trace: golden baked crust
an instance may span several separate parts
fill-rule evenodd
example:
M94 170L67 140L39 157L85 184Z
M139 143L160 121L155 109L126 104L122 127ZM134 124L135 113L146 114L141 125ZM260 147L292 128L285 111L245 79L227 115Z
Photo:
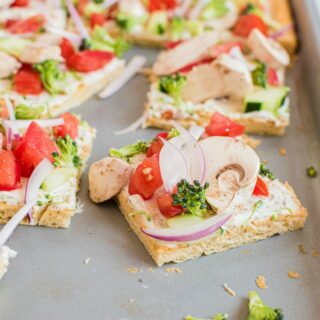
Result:
M289 231L293 231L303 227L307 216L307 211L302 205L290 185L285 182L285 186L291 194L298 208L296 212L282 214L275 219L271 219L257 220L253 219L249 224L235 227L225 230L223 234L218 236L214 235L203 240L190 243L179 243L173 246L168 246L163 242L152 238L142 233L141 228L146 227L146 221L144 216L140 214L134 214L135 210L133 203L130 202L127 191L124 188L116 198L120 209L132 229L136 234L144 245L146 249L158 266L171 262L179 263L190 259L194 259L202 255L207 255L223 251L243 245L265 239L277 234L282 234Z
M289 125L289 121L283 121L279 124L272 120L268 119L262 119L253 116L249 118L233 119L237 122L245 126L246 133L253 133L263 135L272 135L281 136L285 134L285 128ZM172 121L162 118L158 118L151 115L150 109L150 105L147 103L145 106L145 111L147 115L144 125L146 127L153 127L162 129L166 130L170 130L173 126ZM188 128L193 125L197 125L204 126L208 124L210 120L212 114L206 113L206 114L198 115L198 120L192 119L182 119L177 122L181 123L184 127ZM232 116L230 117L232 120Z
M51 204L40 207L33 207L32 214L34 225L38 225L42 226L58 228L68 228L72 217L76 213L76 208L67 207L60 206L56 204ZM79 170L78 177L78 181L75 187L74 193L69 196L74 196L78 188L80 180L81 175L85 167L87 161L91 153L91 151L96 132L94 128L89 127L87 129L90 133L91 140L89 144L83 146L80 151L80 157L82 161L82 166ZM22 204L8 204L4 202L0 202L0 224L4 224L8 222L11 218L22 206ZM26 225L30 225L27 216L20 224Z

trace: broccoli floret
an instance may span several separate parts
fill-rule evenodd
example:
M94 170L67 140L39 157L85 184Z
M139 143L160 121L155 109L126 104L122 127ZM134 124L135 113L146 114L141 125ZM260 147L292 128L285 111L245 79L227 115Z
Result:
M41 81L46 90L52 95L57 94L65 93L66 92L66 88L67 72L62 72L64 71L60 70L58 66L59 62L54 60L47 60L43 62L36 64L33 66L35 70L37 70L40 74Z
M259 174L265 176L271 180L274 180L275 178L274 174L266 167L264 163L261 163L260 165L260 169Z
M20 104L15 107L15 115L16 119L23 120L39 119L42 113L44 112L45 108L44 106L33 107Z
M180 40L181 39L186 27L186 20L180 17L173 17L171 22L170 29L171 40L174 41Z
M180 135L180 133L176 128L172 128L169 132L167 138L169 140Z
M205 20L209 20L222 17L223 16L229 11L227 5L226 0L211 0L207 5L202 12L201 17L201 18Z
M194 184L190 184L187 180L183 179L177 185L178 190L177 193L173 194L173 206L181 206L185 209L186 213L192 214L196 216L202 216L207 211L207 207L205 194L206 190L209 186L207 182L203 187L199 181L194 181Z
M262 301L257 292L253 291L249 291L249 315L247 320L280 320L284 319L283 313L282 313L281 309L274 309L268 306Z
M265 88L267 87L267 74L266 65L263 63L258 63L256 68L252 71L252 80L254 84L254 85L259 86Z
M81 167L82 163L82 162L79 156L78 147L77 143L68 135L67 134L64 138L60 137L56 140L56 145L58 146L60 153L53 153L54 163L55 166L70 168L71 167L77 168Z
M145 141L140 140L136 142L136 143L122 147L123 148L117 149L111 148L109 151L110 156L111 156L127 160L134 156L138 154L145 153L148 149L150 144Z
M253 13L256 13L257 9L257 7L252 3L248 3L243 9L241 12L241 14L245 15Z
M317 170L313 167L315 166L311 166L307 168L306 172L308 177L309 177L313 178L317 176Z
M184 85L186 81L186 76L181 76L178 72L174 75L164 76L160 77L159 84L159 89L160 91L169 95L175 100L176 104L180 104L181 102L181 93Z
M115 39L111 37L105 29L99 26L96 26L92 34L90 39L85 40L85 41L82 45L85 49L89 49L88 48L96 50L101 50L114 52L118 57L122 56L129 48L129 45L124 39L120 38Z

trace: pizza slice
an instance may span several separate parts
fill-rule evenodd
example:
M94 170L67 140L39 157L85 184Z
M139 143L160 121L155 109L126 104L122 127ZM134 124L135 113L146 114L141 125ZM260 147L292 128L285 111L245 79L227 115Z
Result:
M140 141L120 149L109 149L111 155L91 165L89 172L89 188L91 201L98 203L114 198L127 221L158 266L171 262L178 263L201 256L223 251L303 227L307 216L307 212L288 183L281 183L261 161L254 150L242 141L228 136L209 136L197 127L188 131L177 123L169 133L160 133L150 145Z
M95 133L95 129L71 113L65 113L60 118L44 120L3 120L2 125L3 140L0 152L0 224L7 223L23 206L27 201L31 183L30 178L40 162L44 159L49 159L54 167L50 174L45 178L36 194L36 203L32 208L30 214L23 219L22 223L28 225L36 225L65 228L69 226L72 217L77 211L76 195L81 174L86 162L90 155Z
M273 135L283 135L289 123L289 88L284 84L285 74L285 68L290 64L290 58L286 50L276 41L266 37L260 30L254 28L245 42L240 42L229 32L211 32L181 43L161 53L158 57L152 68L150 77L152 82L145 108L145 126L149 126L168 129L172 126L172 120L177 121L186 127L196 124L201 125L207 124L213 113L218 111L245 126L248 132Z
M199 0L195 1L185 0L120 0L106 9L106 5L102 3L101 5L88 2L87 5L82 5L85 17L92 23L98 23L107 27L109 31L115 34L123 33L130 40L137 44L159 46L168 45L200 35L208 31L215 31L232 30L236 36L246 38L253 28L257 28L265 34L278 39L292 55L296 51L297 42L293 27L292 18L288 2L272 0L265 1L255 0L251 1L245 0Z

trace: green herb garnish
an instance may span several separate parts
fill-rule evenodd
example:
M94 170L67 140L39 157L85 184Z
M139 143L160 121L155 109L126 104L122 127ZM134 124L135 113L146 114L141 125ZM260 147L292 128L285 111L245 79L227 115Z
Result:
M259 173L260 175L265 176L271 180L274 180L275 178L274 174L266 167L264 163L261 163L260 165L260 169Z
M317 170L313 167L315 166L311 166L307 168L306 172L308 177L309 177L313 178L317 176Z
M210 184L207 183L202 187L199 181L194 181L194 184L190 184L187 180L183 179L177 185L178 190L177 193L173 194L173 206L181 206L185 209L186 213L192 214L196 216L203 216L206 212L208 208L206 201L205 193Z

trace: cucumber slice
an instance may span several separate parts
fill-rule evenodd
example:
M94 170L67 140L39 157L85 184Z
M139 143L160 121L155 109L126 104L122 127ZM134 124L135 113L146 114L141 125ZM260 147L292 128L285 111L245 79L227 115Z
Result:
M244 101L245 109L246 113L250 112L259 111L268 111L272 113L277 114L279 108L283 105L285 100L288 95L289 91L289 87L283 87L279 88L271 88L258 90L250 93L245 97L245 103Z
M76 176L77 172L75 169L71 168L55 168L50 174L44 181L41 186L41 188L45 191L50 192L68 181Z
M160 11L152 13L149 19L147 26L147 30L149 33L156 34L160 34L160 35L165 33L168 25L168 16L166 11Z
M184 214L168 219L167 222L170 228L184 228L192 226L202 221L203 221L203 219L199 217L189 214Z

